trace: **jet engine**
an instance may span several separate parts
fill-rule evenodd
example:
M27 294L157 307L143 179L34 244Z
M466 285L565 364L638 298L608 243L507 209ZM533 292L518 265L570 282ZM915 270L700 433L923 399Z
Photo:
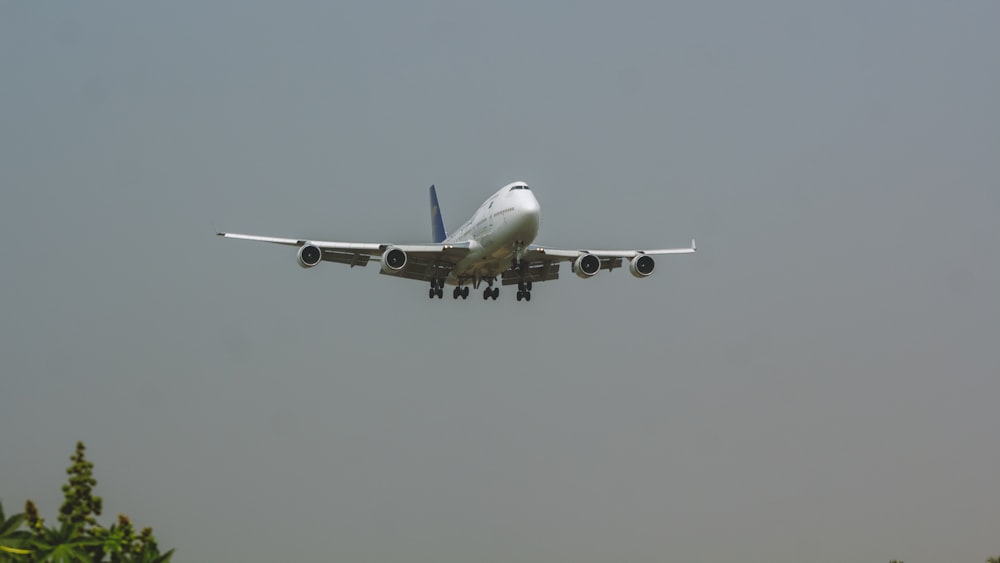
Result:
M311 244L305 244L298 250L298 262L301 268L311 268L317 265L322 259L322 252L320 248Z
M638 278L648 277L654 272L655 262L651 256L643 254L639 254L630 260L629 268L632 275Z
M383 272L395 272L404 268L407 262L407 255L402 249L391 247L382 254L382 264L381 268Z
M581 253L573 263L573 270L579 277L584 279L592 277L600 270L601 264L600 258L590 253Z

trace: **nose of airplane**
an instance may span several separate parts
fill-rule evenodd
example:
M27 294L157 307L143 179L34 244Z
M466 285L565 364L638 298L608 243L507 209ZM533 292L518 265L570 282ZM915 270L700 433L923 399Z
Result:
M529 238L533 239L538 230L540 221L540 205L532 192L526 190L519 195L521 197L519 218L521 223L521 229L532 234Z
M537 219L540 213L540 205L534 194L530 192L526 194L528 197L528 206L529 210L533 216Z

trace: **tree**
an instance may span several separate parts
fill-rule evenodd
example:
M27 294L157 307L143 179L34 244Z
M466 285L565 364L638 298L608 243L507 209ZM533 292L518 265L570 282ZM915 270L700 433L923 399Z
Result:
M1000 556L996 557L990 557L986 559L986 563L1000 563Z
M98 483L92 476L93 463L85 459L85 447L82 441L77 442L75 454L69 458L74 463L65 471L70 475L68 484L63 485L64 501L60 509L59 522L78 525L77 532L83 533L85 526L97 526L96 516L101 514L103 502L101 497L92 495L92 489Z
M0 505L0 561L16 561L56 563L96 562L125 563L168 563L173 554L173 549L161 554L151 528L144 528L139 534L135 533L130 519L124 515L119 515L117 523L105 528L96 521L103 508L103 500L92 492L97 483L92 474L93 464L85 459L85 445L78 441L75 453L70 458L73 463L66 471L69 476L68 483L62 487L64 501L59 510L59 527L47 527L32 500L26 501L24 513L5 519Z

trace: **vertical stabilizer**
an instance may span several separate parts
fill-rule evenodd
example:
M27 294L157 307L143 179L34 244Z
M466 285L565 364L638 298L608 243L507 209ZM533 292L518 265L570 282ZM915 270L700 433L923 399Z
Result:
M447 238L447 234L440 209L435 187L433 184L430 188L431 219L432 225L432 235L434 243L441 243Z

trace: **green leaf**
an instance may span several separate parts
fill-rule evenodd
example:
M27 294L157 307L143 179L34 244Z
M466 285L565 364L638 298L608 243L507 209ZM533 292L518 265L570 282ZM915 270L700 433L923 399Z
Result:
M5 537L8 533L12 533L19 528L20 528L24 520L24 514L15 514L5 521L2 520L2 513L0 513L0 538Z
M33 553L31 550L13 547L4 545L0 545L0 551L1 551L18 555L25 555Z
M168 563L170 560L175 550L171 548L170 550L156 558L149 562L151 563Z

